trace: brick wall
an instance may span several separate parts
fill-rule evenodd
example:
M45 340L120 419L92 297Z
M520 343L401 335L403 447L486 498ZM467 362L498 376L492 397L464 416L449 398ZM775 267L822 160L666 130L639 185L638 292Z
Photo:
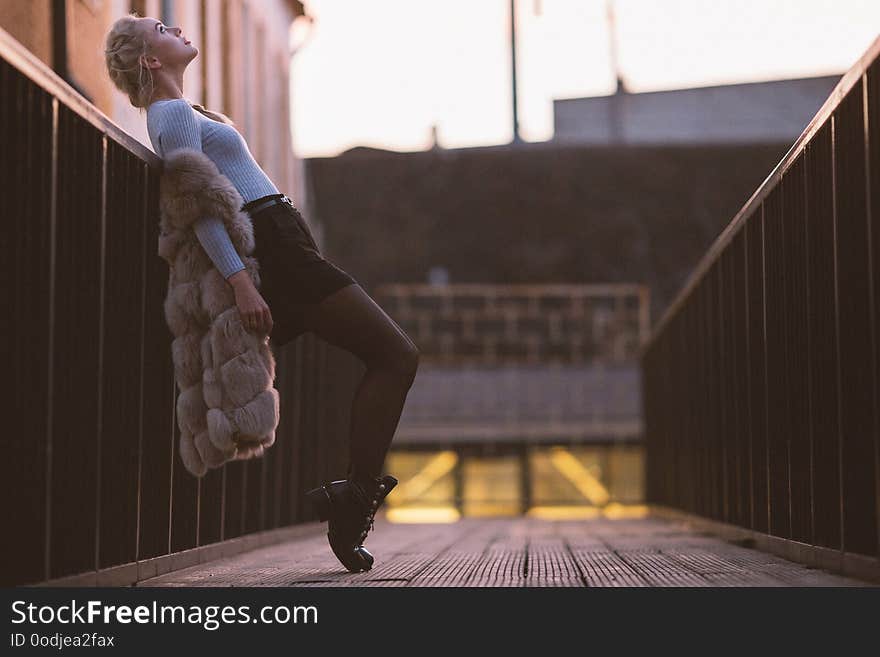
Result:
M632 362L639 345L649 331L649 296L647 286L623 284L593 285L588 284L504 285L470 284L438 285L416 284L385 284L375 291L374 298L420 348L422 361L445 364L462 363L497 364L524 363L547 363L579 364Z

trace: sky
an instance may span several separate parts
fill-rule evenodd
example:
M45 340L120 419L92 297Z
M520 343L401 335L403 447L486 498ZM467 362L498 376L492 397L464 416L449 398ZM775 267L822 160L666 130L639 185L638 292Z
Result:
M436 125L437 143L444 149L510 143L512 136L512 110L509 0L305 0L305 4L314 21L310 28L300 19L294 24L291 41L299 46L291 61L291 105L294 151L300 157L334 156L357 145L400 151L424 150L433 144L432 128ZM880 34L880 0L613 0L619 71L631 93L845 73ZM612 94L615 86L607 0L516 0L517 34L517 80L520 135L525 141L543 141L553 138L552 100Z

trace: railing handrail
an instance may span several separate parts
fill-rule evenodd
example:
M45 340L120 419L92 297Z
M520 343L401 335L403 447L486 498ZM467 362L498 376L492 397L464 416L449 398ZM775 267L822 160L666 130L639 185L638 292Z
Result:
M699 281L710 268L746 220L779 182L783 175L799 156L805 147L837 108L848 93L865 74L870 66L880 55L880 37L877 37L872 44L859 59L843 76L822 106L786 154L726 227L715 240L686 280L684 285L665 311L645 342L638 351L637 357L641 359L651 346L664 327L678 311Z
M161 162L161 158L108 117L10 34L0 26L0 57L50 94L58 98L69 109L92 124L98 130L112 138L149 164L157 167Z
M428 283L383 283L376 288L384 292L394 292L402 290L415 294L436 294L440 295L455 294L499 294L498 287L503 288L503 293L520 294L564 294L575 293L585 296L606 296L618 294L642 294L648 292L650 285L639 283L527 283L523 284L465 283L450 283L439 285Z

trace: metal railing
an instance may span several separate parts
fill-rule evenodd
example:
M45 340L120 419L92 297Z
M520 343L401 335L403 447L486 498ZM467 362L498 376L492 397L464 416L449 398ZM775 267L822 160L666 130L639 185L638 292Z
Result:
M717 239L653 331L641 354L646 442L647 496L649 501L780 538L855 555L877 556L880 551L880 425L878 421L878 350L880 262L880 38L846 75L784 158Z
M331 474L343 474L347 458L347 412L361 363L307 334L277 353L277 387L281 396L281 421L273 447L261 459L232 462L198 480L184 469L177 450L179 434L174 413L175 390L168 329L162 311L169 269L157 254L159 158L102 114L4 31L0 30L0 170L3 183L3 302L8 345L2 475L4 544L0 581L5 586L39 582L108 569L312 518L301 493Z

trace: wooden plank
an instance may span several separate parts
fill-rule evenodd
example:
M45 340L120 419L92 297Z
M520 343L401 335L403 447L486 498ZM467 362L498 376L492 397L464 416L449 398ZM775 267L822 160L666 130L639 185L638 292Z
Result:
M331 552L324 531L167 574L138 583L142 586L297 586L526 587L614 587L677 586L681 587L780 586L854 586L862 583L790 562L776 556L758 552L690 531L675 522L651 520L610 521L602 519L582 521L549 521L531 518L466 518L451 524L426 524L393 523L378 517L368 547L377 559L372 570L353 574L345 570Z
M689 570L680 563L661 553L638 550L618 551L618 556L634 569L651 586L694 587L709 586L708 580L700 575Z
M609 551L578 551L572 553L573 558L581 572L583 579L587 587L643 587L648 586L648 582L629 564L614 553Z
M573 580L580 586L585 586L578 566L562 538L558 539L543 539L529 544L528 551L527 574L528 585L534 585L540 582L568 582Z
M474 576L481 562L480 554L469 555L465 554L447 554L436 558L427 563L425 567L414 577L410 581L408 586L456 586L463 585Z

